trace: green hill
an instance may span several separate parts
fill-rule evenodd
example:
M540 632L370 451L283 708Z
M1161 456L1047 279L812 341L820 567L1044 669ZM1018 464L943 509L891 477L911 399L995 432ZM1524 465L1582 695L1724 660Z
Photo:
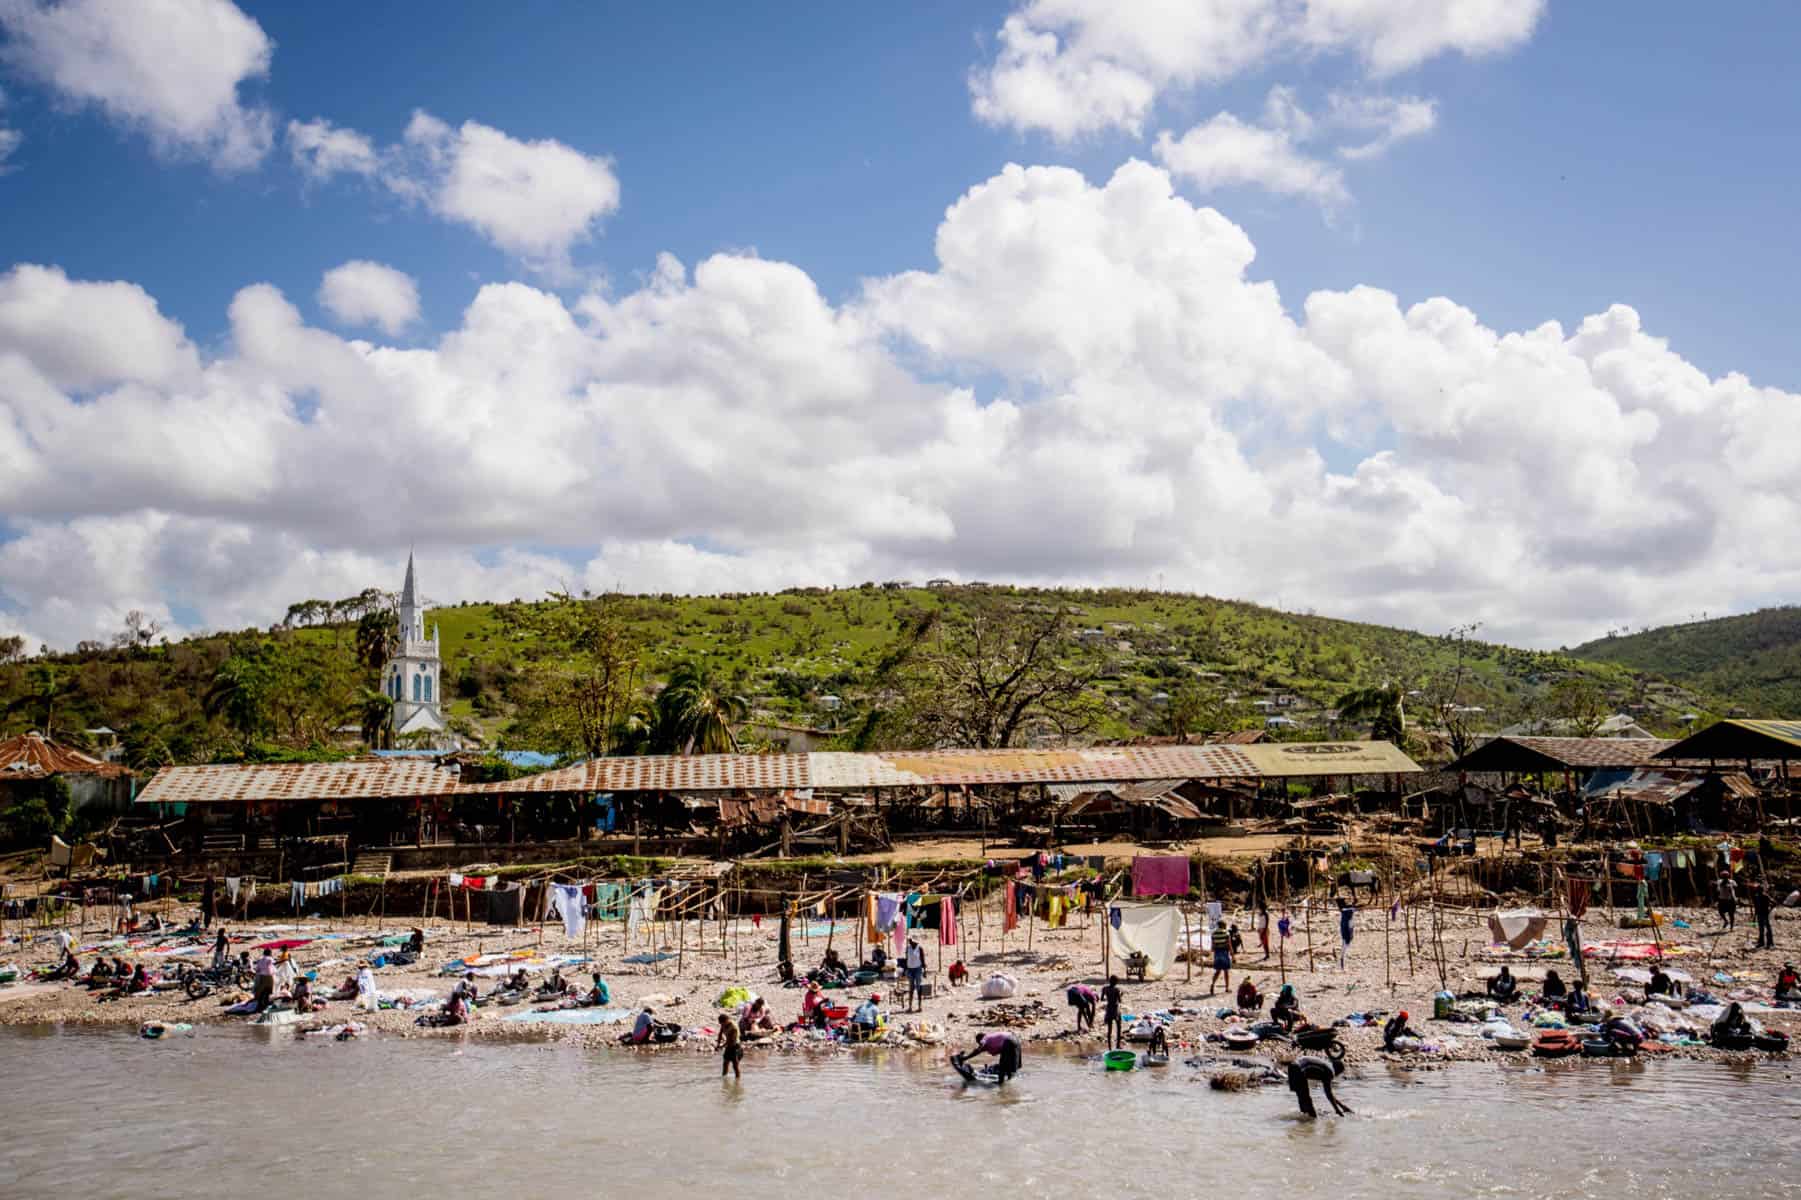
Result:
M873 583L846 589L799 589L777 594L706 596L611 596L606 603L641 651L645 692L683 660L700 664L720 685L749 699L754 738L781 742L791 726L831 733L850 728L877 697L880 663L922 615L991 600L1068 611L1067 654L1095 670L1101 716L1091 736L1112 739L1164 733L1174 699L1196 701L1210 726L1257 727L1276 715L1281 737L1360 735L1362 727L1335 724L1331 705L1348 690L1391 682L1406 688L1409 721L1427 726L1454 700L1464 728L1480 731L1555 714L1557 685L1572 680L1605 710L1628 709L1654 730L1674 732L1682 710L1710 707L1708 698L1662 684L1635 664L1532 651L1277 610L1201 596L1122 590L1033 590L975 586L928 588ZM0 665L0 734L47 725L79 742L82 731L104 726L120 732L134 765L203 760L246 754L242 721L235 739L216 684L228 659L249 676L236 695L257 702L256 753L314 753L355 749L359 709L372 676L357 663L358 625L330 617L348 609L319 605L291 610L318 624L210 635L168 644L105 648ZM530 706L543 704L543 668L573 653L547 638L540 604L517 601L438 608L426 620L441 627L449 716L489 746L571 751L574 747L541 745L526 733Z
M1703 692L1731 699L1731 714L1758 717L1790 717L1801 714L1801 606L1768 608L1749 614L1669 626L1633 634L1611 635L1573 649L1573 656L1656 674Z

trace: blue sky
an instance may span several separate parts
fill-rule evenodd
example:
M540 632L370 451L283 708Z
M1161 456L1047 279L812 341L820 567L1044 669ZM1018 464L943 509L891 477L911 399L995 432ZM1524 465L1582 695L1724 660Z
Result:
M1009 161L1069 163L1095 175L1144 150L1141 138L1103 134L1070 146L971 120L966 79L1009 6L995 3L932 3L871 10L835 4L644 6L441 3L427 21L400 5L243 3L277 45L272 78L248 88L286 116L321 117L392 140L415 107L612 157L623 180L623 206L579 257L583 266L628 282L665 250L691 263L713 251L746 248L805 267L829 295L846 296L863 276L929 265L937 214L967 187ZM1788 234L1801 173L1794 62L1801 57L1801 11L1750 5L1710 20L1683 3L1646 3L1627 22L1605 5L1553 5L1530 44L1493 60L1441 59L1406 75L1407 87L1441 97L1440 128L1356 177L1357 206L1333 228L1307 203L1236 188L1213 198L1259 245L1257 273L1292 295L1371 282L1410 300L1448 294L1508 330L1628 302L1707 371L1744 370L1760 383L1800 386L1791 282L1801 265L1801 242ZM219 332L228 298L251 278L290 285L303 296L319 272L351 255L381 258L421 278L431 325L453 323L476 280L508 276L506 257L464 232L417 221L339 188L306 188L286 165L224 178L201 162L172 163L92 111L71 112L31 86L11 86L9 114L28 136L1 191L8 214L0 242L6 261L56 261L79 276L135 278L203 340ZM1328 90L1352 74L1338 55L1192 91L1161 107L1173 126L1218 109L1252 109L1277 78Z
M885 490L855 525L846 499L776 499L785 527L659 508L645 495L732 487L721 447L624 495L572 506L529 489L478 514L423 486L387 497L382 517L350 519L262 480L200 480L148 441L125 462L154 481L98 484L67 500L1 492L0 611L34 635L63 641L141 605L188 627L258 618L311 562L323 586L354 583L411 525L447 597L537 587L559 571L661 587L855 580L871 573L993 575L996 561L1033 580L1146 579L1430 627L1447 604L1480 609L1518 640L1543 642L1789 595L1789 563L1754 578L1752 548L1720 533L1745 497L1698 497L1696 480L1794 417L1797 139L1801 13L1777 4L1704 15L1691 5L1454 0L1473 32L1421 31L1404 5L1272 0L1257 46L1204 27L1208 7L1049 0L892 6L368 5L159 0L171 12L225 19L246 62L267 55L206 96L172 101L184 71L235 52L204 36L147 63L129 50L148 7L84 0L0 1L0 126L17 134L0 176L0 270L38 263L71 279L69 336L103 359L109 280L134 285L187 335L156 370L66 368L38 324L0 337L68 406L0 397L0 431L16 428L15 474L52 473L93 392L117 389L115 414L165 430L201 391L225 407L194 418L203 439L277 393L243 460L332 461L316 416L390 410L395 421L445 422L493 381L479 370L435 401L362 392L344 377L302 379L274 344L315 359L350 335L429 356L406 362L438 382L482 284L517 283L506 322L561 343L559 311L597 337L540 387L552 448L589 438L594 475L623 478L654 442L629 421L555 429L556 414L622 397L660 409L648 379L776 426L844 422L877 442L849 447ZM592 362L678 319L654 302L661 254L693 267L716 254L732 263L732 313L683 314L711 331L744 319L743 298L793 281L749 262L798 268L842 327L784 331L823 357L796 370L791 393L834 371L873 372L882 395L823 397L802 416L730 377L764 378L767 335L705 380L679 379L684 349L596 368ZM1219 458L1175 464L1157 438L1091 447L1125 482L1091 498L1093 546L983 541L988 514L938 502L946 490L981 508L977 473L942 490L912 452L935 438L978 442L949 388L1020 406L1000 475L1063 470L1069 430L1163 423ZM1079 293L1055 307L1066 325L972 330L971 321L1044 302L1056 238L1011 240L1113 195L1108 180L1131 158L1168 174L1170 227L1210 255L1232 241L1184 215L1215 207L1256 250L1213 291L1157 274L1155 244L1106 305L1085 317ZM1561 322L1569 364L1537 362L1555 380L1586 373L1567 429L1501 431L1491 453L1541 463L1557 480L1472 486L1485 424L1558 423L1562 399L1529 414L1494 393L1539 386L1504 362L1468 363L1440 393L1470 396L1451 431L1428 397L1397 397L1412 366L1446 350L1445 324L1400 315L1437 296L1499 335ZM521 250L543 197L482 198L512 208L455 214L443 173L470 147L467 121L525 148L554 142L618 193L551 246ZM1252 566L1247 547L1213 543L1175 518L1212 483L1243 476L1216 506L1256 497L1246 528L1390 510L1377 584ZM1542 534L1567 519L1590 544L1676 539L1700 565L1691 581L1642 555L1651 586L1583 576ZM322 275L352 260L381 264L416 287L419 317L349 318L320 301ZM1047 90L987 112L976 97L1005 70L1007 21L1056 41ZM945 210L1012 164L1076 168L1087 193L1008 192L1017 216ZM362 139L372 156L360 170L304 169L289 123L319 121ZM1168 336L1133 329L1130 362L1082 331L1169 287ZM222 558L212 593L168 565L175 538L263 546L266 557ZM1100 63L1130 75L1151 99L1122 119L1062 69ZM94 578L56 586L22 580L58 538L89 545ZM1503 510L1514 523L1487 531L1504 575L1455 558L1472 522ZM1691 370L1717 381L1731 371L1783 393L1687 400ZM207 104L268 131L228 163ZM1406 131L1333 113L1429 109L1428 128ZM433 476L484 479L468 448L438 447ZM1257 344L1168 351L1214 321ZM972 236L964 270L940 261L934 239L963 224ZM300 330L245 289L263 282L300 313ZM1157 417L1150 395L1193 397L1203 412ZM1794 497L1775 484L1757 511L1778 528ZM1585 459L1532 440L1557 435L1600 443ZM1335 326L1305 303L1312 294L1349 299ZM1617 338L1644 360L1632 370L1596 357ZM1682 464L1694 422L1708 437L1707 462ZM685 278L684 304L720 299L715 284ZM1577 326L1619 304L1604 330L1578 345ZM136 567L120 582L103 565L122 545ZM1193 131L1200 138L1184 160L1158 148ZM17 312L29 287L62 285L14 273ZM1686 380L1653 397L1632 379ZM1279 313L1251 285L1267 279L1281 291ZM1525 498L1548 491L1559 507L1532 514ZM1273 88L1303 115L1277 119ZM446 124L408 134L416 111Z

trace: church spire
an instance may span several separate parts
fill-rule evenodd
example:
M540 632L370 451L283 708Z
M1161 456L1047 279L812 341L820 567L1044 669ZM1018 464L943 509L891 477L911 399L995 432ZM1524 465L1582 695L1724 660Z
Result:
M410 551L400 603L403 608L413 608L416 604L415 573L414 556Z

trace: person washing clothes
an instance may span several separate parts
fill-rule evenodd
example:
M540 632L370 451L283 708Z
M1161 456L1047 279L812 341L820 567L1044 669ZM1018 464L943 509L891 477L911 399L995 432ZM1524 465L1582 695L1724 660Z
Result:
M1022 1053L1021 1044L1017 1036L1009 1032L996 1032L985 1034L975 1034L975 1048L955 1056L953 1061L960 1065L983 1054L993 1054L996 1058L995 1075L998 1082L1004 1083L1018 1073L1022 1065Z
M1075 1025L1075 1032L1079 1034L1085 1030L1092 1031L1099 998L1092 988L1080 983L1068 987L1066 997L1069 1006L1076 1010Z
M1506 964L1502 964L1497 975L1489 980L1486 987L1487 995L1501 1004L1508 1004L1517 998L1518 990L1517 981Z
M881 999L880 994L871 994L850 1016L850 1032L853 1040L873 1040L882 1026L882 1015L879 1007Z
M1383 1050L1394 1052L1396 1040L1401 1037L1420 1038L1420 1034L1408 1025L1409 1013L1403 1009L1386 1022L1383 1029Z
M1311 1097L1311 1083L1318 1081L1336 1114L1349 1115L1352 1111L1337 1099L1332 1089L1332 1081L1342 1074L1344 1069L1342 1052L1329 1058L1316 1055L1303 1055L1294 1060L1288 1068L1288 1085L1295 1094L1301 1113L1309 1119L1318 1116Z
M264 949L254 966L253 993L252 999L256 1002L256 1011L261 1012L272 1005L275 986L275 960L268 949Z

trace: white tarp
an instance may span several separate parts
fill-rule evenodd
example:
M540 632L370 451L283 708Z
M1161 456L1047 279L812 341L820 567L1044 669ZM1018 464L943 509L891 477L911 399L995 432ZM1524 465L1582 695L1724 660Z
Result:
M1135 952L1143 952L1150 962L1144 978L1157 981L1165 976L1175 961L1182 928L1182 917L1179 908L1173 905L1119 903L1110 906L1107 916L1111 925L1108 973L1126 977L1126 957Z
M1548 923L1546 915L1535 909L1520 909L1516 910L1500 910L1489 915L1488 923L1493 940L1517 950L1542 937Z

